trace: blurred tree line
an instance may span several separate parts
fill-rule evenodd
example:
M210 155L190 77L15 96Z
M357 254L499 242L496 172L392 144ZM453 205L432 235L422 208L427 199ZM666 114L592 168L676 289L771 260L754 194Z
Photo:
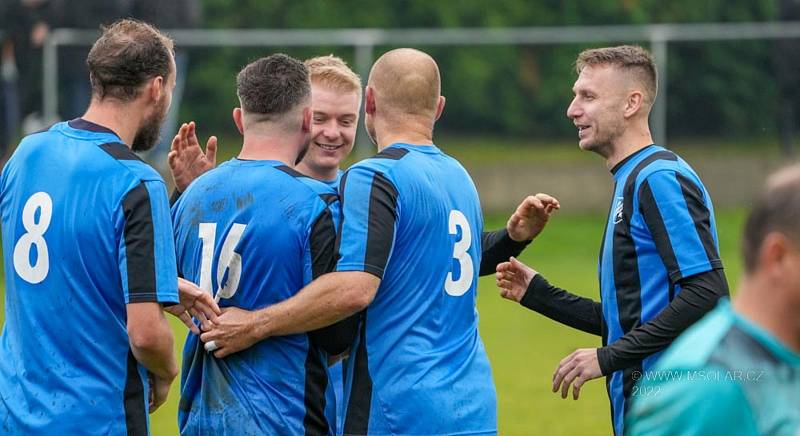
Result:
M399 28L504 27L710 22L740 22L771 21L777 18L778 3L773 0L606 0L584 1L530 0L471 0L449 1L411 0L379 2L364 0L203 0L205 28ZM438 129L459 134L548 138L574 135L574 128L565 115L575 77L572 64L578 52L589 45L546 45L538 46L442 46L420 47L438 60L443 76L443 93L447 98L447 108ZM775 134L778 107L772 41L670 43L668 69L669 136L720 137L749 137ZM282 51L299 58L335 53L354 65L354 53L352 47L334 47L249 49L239 48L192 49L182 119L194 118L210 131L235 134L227 113L236 105L235 74L245 63L270 51ZM392 47L376 47L375 56Z

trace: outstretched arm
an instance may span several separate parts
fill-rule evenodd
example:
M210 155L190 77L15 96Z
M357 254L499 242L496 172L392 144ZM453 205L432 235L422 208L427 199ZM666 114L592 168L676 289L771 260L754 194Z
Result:
M518 256L522 251L544 228L552 214L561 207L558 200L546 194L539 193L525 198L509 218L505 228L492 232L484 232L482 236L482 254L479 274L483 276L495 272L496 266L513 256Z

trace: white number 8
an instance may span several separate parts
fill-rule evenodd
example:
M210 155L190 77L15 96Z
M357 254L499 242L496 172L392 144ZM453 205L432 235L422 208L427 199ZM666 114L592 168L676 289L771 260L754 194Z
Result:
M461 239L454 244L453 253L452 257L456 259L459 263L460 269L460 278L456 281L453 280L453 271L449 272L444 284L445 290L448 295L455 296L460 296L466 293L469 289L472 283L474 275L474 268L472 259L467 251L470 247L471 243L471 230L466 217L460 210L451 210L449 217L449 234L453 235L457 235L457 227L461 228L462 234Z
M22 220L23 226L27 233L23 234L15 246L13 255L14 267L17 274L24 280L32 284L38 284L45 279L49 271L49 256L47 244L43 237L50 224L52 216L52 198L46 193L41 191L32 195L25 204L22 213ZM37 251L37 259L35 265L30 265L30 251L34 245ZM35 221L36 210L40 210L39 221Z

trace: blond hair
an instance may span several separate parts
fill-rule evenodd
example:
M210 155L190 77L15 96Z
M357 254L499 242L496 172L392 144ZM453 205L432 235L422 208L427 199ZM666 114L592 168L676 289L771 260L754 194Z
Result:
M312 84L317 83L339 92L356 92L360 101L362 97L362 85L360 77L340 58L332 55L320 56L309 59L304 62L309 74Z
M651 106L656 97L658 89L657 80L657 69L650 53L640 46L628 45L621 46L598 48L585 50L578 55L575 63L575 67L578 74L587 66L604 65L613 65L629 75L643 86L645 93L645 101Z

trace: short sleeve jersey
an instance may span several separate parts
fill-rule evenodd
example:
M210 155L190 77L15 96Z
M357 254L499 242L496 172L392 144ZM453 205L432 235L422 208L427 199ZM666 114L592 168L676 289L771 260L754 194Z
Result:
M178 301L175 255L166 189L159 174L139 159L112 130L81 119L56 124L48 130L25 137L4 169L0 187L6 294L6 322L0 345L0 429L15 434L83 434L89 429L96 434L147 434L147 371L132 357L127 330L126 304L142 302L174 303Z
M476 306L476 286L481 254L482 216L477 192L469 175L459 163L434 146L399 144L388 146L374 157L355 164L345 174L339 187L343 210L337 271L364 271L382 279L373 301L364 312L359 334L351 352L345 387L346 417L340 434L479 434L496 432L496 397L490 366L479 334Z
M222 308L232 306L248 310L259 309L288 299L314 278L333 269L335 229L339 213L336 191L324 184L302 175L278 161L253 161L234 159L196 179L172 208L179 270L181 275L217 297ZM325 416L327 376L325 354L308 333L268 338L220 360L205 351L197 335L189 335L184 350L179 426L183 434L227 433L236 428L236 434L332 434L332 425Z
M717 235L711 198L694 170L682 159L672 152L656 145L651 145L636 152L612 168L615 184L614 193L602 244L599 265L599 276L603 316L602 336L604 345L611 344L635 327L647 322L663 311L681 290L680 279L722 267L719 255ZM607 382L616 434L623 434L625 404L635 383L633 374L648 370L661 353L655 353L637 364L609 375Z

